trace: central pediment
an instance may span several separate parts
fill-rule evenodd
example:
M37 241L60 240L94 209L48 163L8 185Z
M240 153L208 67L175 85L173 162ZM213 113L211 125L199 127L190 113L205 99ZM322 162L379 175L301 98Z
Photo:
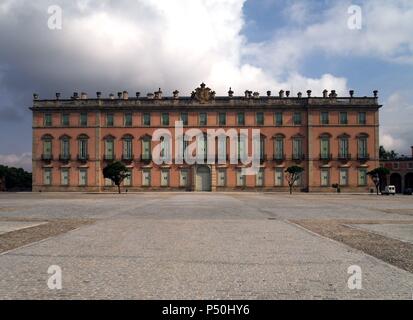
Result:
M216 95L216 92L211 90L210 88L206 87L205 83L202 83L199 87L192 92L191 97L193 99L199 102L200 103L206 103L210 102L214 100Z

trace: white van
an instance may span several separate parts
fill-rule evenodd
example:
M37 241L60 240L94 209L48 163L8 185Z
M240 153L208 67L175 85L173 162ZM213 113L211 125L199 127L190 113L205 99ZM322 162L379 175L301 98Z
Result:
M381 193L384 195L394 195L392 196L396 195L396 187L393 185L388 185L390 186L386 186L384 191Z

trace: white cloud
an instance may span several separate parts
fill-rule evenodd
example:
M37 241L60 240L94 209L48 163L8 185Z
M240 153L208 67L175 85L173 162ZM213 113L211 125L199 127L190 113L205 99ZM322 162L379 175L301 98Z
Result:
M30 153L24 153L22 154L13 154L1 155L0 153L0 165L5 165L11 167L22 168L30 172L31 172L32 168L32 154Z

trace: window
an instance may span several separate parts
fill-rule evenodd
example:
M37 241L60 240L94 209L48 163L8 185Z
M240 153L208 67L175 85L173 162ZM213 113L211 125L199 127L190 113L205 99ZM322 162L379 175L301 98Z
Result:
M367 170L365 169L359 169L358 174L358 182L359 186L366 186L367 184Z
M162 126L169 126L169 113L162 113L161 118L161 122Z
M226 113L219 113L219 125L221 126L225 126L226 124Z
M264 185L264 170L262 167L257 174L256 177L256 187L263 187Z
M276 168L275 171L275 186L276 186L280 187L284 185L284 169L282 168Z
M324 160L329 159L330 159L330 138L328 137L322 137L320 141L320 149L321 151L320 158Z
M207 114L205 113L200 113L199 116L199 125L202 126L206 126L207 124Z
M87 160L88 158L88 140L86 137L82 137L78 140L79 142L79 160Z
M226 179L227 181L226 174L226 169L218 169L218 180L217 182L219 187L225 187L226 185Z
M303 156L302 139L300 138L293 138L293 160L300 160L304 157Z
M122 155L123 160L132 160L133 158L133 142L132 137L131 137L128 136L123 139L123 157Z
M227 150L227 136L219 136L218 139L218 160L221 164L222 163L226 162Z
M68 137L63 137L61 140L61 158L66 160L70 158L70 141Z
M162 137L160 143L161 146L160 159L164 161L162 162L167 162L172 161L171 152L172 152L171 147L171 140L172 140L170 136L164 136L166 137Z
M45 168L43 174L43 184L48 186L52 184L52 169L50 168Z
M197 137L197 148L196 152L197 156L197 161L201 163L203 163L204 160L207 159L208 151L207 141L207 137L204 133L204 135L200 137Z
M180 187L186 187L188 186L189 176L189 170L187 169L181 169L180 174Z
M367 121L365 120L367 120L366 117L366 112L359 112L358 117L358 121L360 125L365 125Z
M393 165L393 169L395 170L399 170L399 166L400 167L398 162L394 162Z
M299 112L295 112L293 116L293 124L296 125L301 125L302 123L302 114Z
M81 113L80 116L80 126L85 127L88 125L88 118L87 120L88 116L87 113Z
M237 172L236 176L237 180L237 187L244 187L246 183L246 176L242 174L242 169L238 169Z
M348 184L348 169L344 168L341 168L340 171L340 185L343 186L347 186Z
M256 117L256 123L259 127L260 126L264 125L264 113L262 112L257 112Z
M282 126L283 124L283 113L281 112L276 112L275 115L275 125L278 126Z
M368 158L367 147L367 137L363 136L358 138L358 147L359 159L366 159Z
M133 120L132 113L126 113L124 116L124 126L127 127L132 127L133 123Z
M143 116L143 125L146 126L150 126L151 124L151 118L150 113L144 113Z
M181 113L180 120L182 121L184 126L188 126L188 113Z
M69 120L69 114L67 113L63 113L61 117L61 122L62 126L68 127L70 125Z
M245 125L245 114L243 112L239 112L237 115L237 122L239 126L241 126Z
M113 138L109 138L105 140L105 160L113 160L115 159L114 148L114 142Z
M409 163L408 166L409 169L413 169L413 163Z
M144 169L142 172L142 186L149 187L151 184L151 173L150 169Z
M127 175L123 181L123 185L126 187L131 187L132 185L132 170L129 169L128 172L128 177Z
M114 125L114 117L113 113L108 113L106 116L106 126L109 127L113 127Z
M239 138L238 149L238 153L239 159L243 159L248 157L248 152L247 154L248 148L248 137L244 135L241 134Z
M145 137L142 141L142 159L145 160L151 160L151 141L149 137Z
M328 187L330 184L330 170L328 169L322 169L321 172L321 186L324 187Z
M61 185L64 186L68 186L69 184L69 169L67 168L62 168L61 171Z
M161 186L164 187L168 187L169 185L169 176L170 172L169 169L162 169L161 172Z
M87 182L88 178L87 179L88 174L87 169L80 169L79 172L79 186L87 186Z
M328 125L329 123L329 112L321 112L320 119L321 124L324 125Z
M275 143L274 148L275 152L274 156L275 160L284 160L285 156L284 155L284 137L279 136L275 138L274 145Z
M347 159L349 156L348 150L349 148L349 141L347 137L341 137L339 140L339 158L343 159Z
M51 159L52 155L52 142L51 138L47 138L43 140L43 157L46 159Z
M44 126L47 127L51 127L52 125L52 114L48 113L47 112L44 116Z
M347 112L340 112L339 116L340 120L340 124L343 125L349 124L348 123L348 116Z

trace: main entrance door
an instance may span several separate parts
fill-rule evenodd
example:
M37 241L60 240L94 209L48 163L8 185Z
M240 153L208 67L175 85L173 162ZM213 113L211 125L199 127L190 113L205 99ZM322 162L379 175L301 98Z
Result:
M198 166L196 170L196 191L203 192L201 191L207 192L212 191L211 182L211 169L207 166Z

